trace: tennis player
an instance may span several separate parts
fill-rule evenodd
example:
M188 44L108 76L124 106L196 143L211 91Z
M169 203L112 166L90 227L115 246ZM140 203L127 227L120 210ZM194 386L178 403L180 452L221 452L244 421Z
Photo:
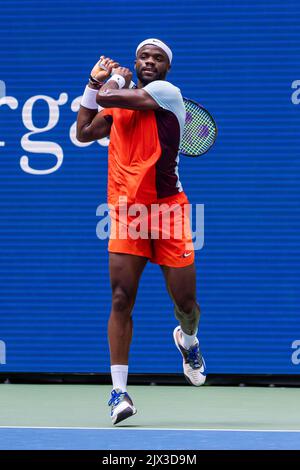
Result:
M185 108L180 90L165 79L172 63L172 52L168 45L158 39L150 38L140 43L136 50L135 68L138 79L137 89L129 89L133 73L110 58L102 56L92 70L89 82L85 89L77 119L77 139L82 142L90 142L110 135L108 175L108 202L111 208L112 228L108 247L112 296L112 306L108 327L113 388L109 402L113 425L135 414L137 410L127 392L128 358L133 329L132 312L141 275L148 260L161 266L164 274L168 291L174 303L175 315L179 323L173 333L175 344L183 357L183 372L189 383L196 386L202 385L206 378L205 364L200 351L197 336L200 312L196 299L196 283L194 254L189 221L187 230L186 212L180 209L189 204L180 182L178 171L178 150L185 123ZM171 225L168 233L159 218L150 216L150 228L141 232L140 237L130 236L129 228L133 221L137 206L143 214L138 223L149 222L148 209L162 205L165 213L170 212ZM173 234L180 221L185 228L179 237ZM136 209L121 217L125 202L127 207ZM105 109L98 113L98 105Z

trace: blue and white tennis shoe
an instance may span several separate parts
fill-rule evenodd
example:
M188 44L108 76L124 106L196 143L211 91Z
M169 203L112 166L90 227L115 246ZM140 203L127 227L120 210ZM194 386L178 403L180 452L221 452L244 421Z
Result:
M111 414L112 424L116 424L130 417L137 413L137 411L133 404L133 403L127 392L123 392L119 389L113 389L111 392L111 397L108 403L109 406L111 406Z
M176 346L180 352L183 358L183 370L185 377L190 384L196 386L200 386L204 384L206 379L206 368L204 360L200 352L199 346L199 342L197 338L195 344L188 349L188 350L183 347L181 343L181 339L182 331L180 326L178 326L173 330L173 335L174 341Z

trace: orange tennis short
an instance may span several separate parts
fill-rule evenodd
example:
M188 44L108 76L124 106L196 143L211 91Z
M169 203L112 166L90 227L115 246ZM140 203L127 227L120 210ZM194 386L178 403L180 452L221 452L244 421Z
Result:
M189 202L184 192L181 192L168 198L158 199L156 204L147 205L137 204L126 204L126 200L113 207L110 211L111 223L111 229L108 250L109 252L129 254L146 257L153 263L170 267L183 267L194 263L194 249L191 232L190 221L190 207Z

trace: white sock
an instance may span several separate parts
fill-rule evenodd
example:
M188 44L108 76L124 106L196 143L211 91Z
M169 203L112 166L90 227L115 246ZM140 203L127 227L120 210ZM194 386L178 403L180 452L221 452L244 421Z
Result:
M121 389L122 392L126 392L127 381L128 373L128 365L112 365L111 368L111 373L113 385L113 389Z
M196 339L197 331L196 332L194 335L188 335L181 330L181 342L182 346L186 349L188 349L196 343Z

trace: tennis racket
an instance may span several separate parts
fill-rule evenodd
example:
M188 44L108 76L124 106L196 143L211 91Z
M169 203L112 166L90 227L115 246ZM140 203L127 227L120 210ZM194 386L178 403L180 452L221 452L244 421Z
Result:
M195 101L184 97L183 99L186 111L186 117L183 135L180 144L179 150L182 155L190 157L198 157L203 155L208 152L213 145L217 136L217 126L215 120L207 110L201 105ZM132 81L131 82L129 88L136 88L136 84ZM106 69L100 62L99 67Z
M203 106L196 102L187 98L183 98L186 111L186 117L183 135L180 144L180 153L185 156L194 157L198 157L208 152L216 140L217 134L217 126L215 121L211 115Z

